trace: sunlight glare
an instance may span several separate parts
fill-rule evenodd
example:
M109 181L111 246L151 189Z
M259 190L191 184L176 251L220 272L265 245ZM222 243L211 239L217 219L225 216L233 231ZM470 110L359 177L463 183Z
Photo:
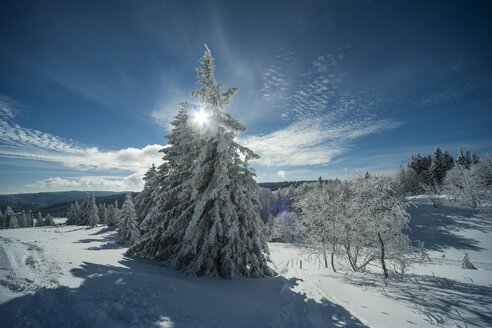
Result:
M193 116L193 121L195 122L201 127L207 124L208 123L210 114L202 107L199 107L201 108L197 111L193 113L192 118Z

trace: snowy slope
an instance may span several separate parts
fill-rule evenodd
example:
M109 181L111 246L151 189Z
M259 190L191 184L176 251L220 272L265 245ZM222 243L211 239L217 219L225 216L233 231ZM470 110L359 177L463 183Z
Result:
M415 268L404 283L384 280L375 266L372 273L356 274L343 270L341 262L337 263L340 272L336 273L324 268L317 258L292 245L274 243L270 244L272 266L280 274L275 278L226 280L188 277L160 266L156 263L124 257L125 248L116 244L116 234L113 229L102 226L90 229L83 227L45 227L0 231L0 314L2 327L298 327L466 327L492 327L492 257L490 216L449 204L436 210L424 200L416 199L418 206L412 209L412 237L424 240L431 251L433 263ZM465 251L479 270L464 270L459 267Z

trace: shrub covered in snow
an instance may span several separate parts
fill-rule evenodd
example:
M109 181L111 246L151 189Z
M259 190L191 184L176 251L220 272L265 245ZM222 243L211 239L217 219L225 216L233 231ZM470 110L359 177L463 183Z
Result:
M465 253L465 255L462 261L462 268L465 269L470 269L474 270L478 269L471 263L468 253Z

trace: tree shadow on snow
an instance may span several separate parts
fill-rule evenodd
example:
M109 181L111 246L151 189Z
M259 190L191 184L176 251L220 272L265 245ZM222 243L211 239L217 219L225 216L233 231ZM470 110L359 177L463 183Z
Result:
M122 245L117 243L116 240L114 242L110 242L103 244L99 246L93 246L86 249L90 250L104 250L115 249L128 248L128 246Z
M428 250L441 251L447 248L452 247L459 250L470 250L479 251L483 249L477 245L480 243L477 240L459 235L459 231L466 230L477 230L483 232L492 232L492 222L479 215L480 211L470 209L462 208L450 205L444 205L436 209L431 204L423 204L419 204L419 208L410 207L409 212L411 215L409 236L411 240L418 240L422 241Z
M94 233L88 234L91 235L97 235L104 234L110 232L116 231L117 227L113 226L107 226Z
M178 272L163 267L154 262L125 258L121 263L124 267L101 265L85 262L81 268L73 269L71 274L84 280L79 288L60 287L53 289L41 289L34 294L18 297L0 305L0 315L3 325L8 327L196 327L366 327L342 307L325 300L319 303L291 290L297 283L296 279L287 279L281 276L272 278L226 280L203 277L188 277Z
M468 325L472 324L481 327L492 326L492 315L490 308L492 301L492 286L477 285L472 283L467 283L441 277L425 275L412 275L412 279L402 282L386 280L379 275L366 273L364 274L349 274L345 275L344 281L348 283L362 287L369 290L379 291L387 297L409 305L424 316L432 325L440 325L451 319L458 326L462 326L464 320Z
M98 242L107 243L116 243L117 239L117 235L116 234L112 234L110 235L105 236L102 238L90 238L82 239L72 242L75 243L86 243L86 244Z

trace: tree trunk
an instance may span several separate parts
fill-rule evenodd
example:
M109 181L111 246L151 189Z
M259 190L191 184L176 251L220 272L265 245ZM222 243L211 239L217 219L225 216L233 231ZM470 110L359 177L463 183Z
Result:
M358 271L356 266L353 260L352 259L351 252L350 254L350 249L348 248L346 248L346 251L349 262L354 272L357 272Z
M328 268L327 256L326 255L326 250L324 250L323 253L325 265L325 268Z
M331 265L334 272L337 272L334 265L334 252L335 254L334 248L331 255Z
M384 275L386 279L388 278L388 274L385 263L385 254L384 243L382 238L380 232L378 232L378 236L381 246L381 261L382 267L384 274Z

